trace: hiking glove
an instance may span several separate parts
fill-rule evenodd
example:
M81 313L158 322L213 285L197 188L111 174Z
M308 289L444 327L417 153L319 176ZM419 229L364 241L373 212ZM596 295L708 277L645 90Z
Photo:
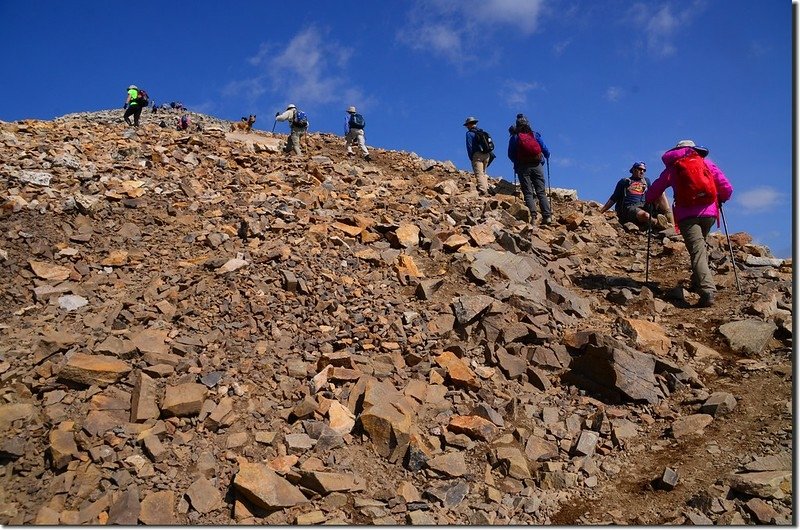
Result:
M275 117L277 118L280 114L279 112L276 112Z
M123 109L127 109L128 105L127 103L125 104L123 104Z

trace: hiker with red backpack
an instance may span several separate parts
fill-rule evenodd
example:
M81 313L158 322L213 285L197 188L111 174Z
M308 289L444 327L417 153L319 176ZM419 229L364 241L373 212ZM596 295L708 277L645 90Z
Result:
M544 167L545 161L549 161L550 153L542 138L540 133L533 131L524 115L518 114L514 128L508 131L513 134L509 137L508 156L514 165L514 171L518 175L524 201L530 212L531 224L535 223L538 212L534 196L538 199L539 206L541 210L542 218L541 225L552 225L552 213L549 201L546 193Z
M651 223L651 214L644 209L645 203L645 193L651 184L649 179L645 176L646 170L646 164L642 161L636 161L630 169L631 176L623 178L618 181L612 194L600 210L602 214L616 204L615 210L620 224L625 224L631 222L641 227ZM656 225L659 229L663 230L673 226L672 213L666 195L662 194L657 203L656 210L659 214L656 220Z
M465 120L463 126L467 128L466 135L466 148L477 182L477 186L478 190L481 195L489 195L490 193L486 171L492 160L496 157L493 153L494 145L490 135L477 127L478 119L471 116Z
M137 88L136 85L130 85L127 90L127 96L123 108L126 110L123 116L124 121L130 126L139 127L140 118L143 108L147 106L148 102L146 92ZM133 116L133 123L131 125L130 116Z
M733 189L723 172L712 162L705 158L708 154L708 149L698 146L691 140L681 140L672 148L666 151L661 157L666 167L645 194L645 203L654 204L668 187L673 187L674 205L674 215L690 256L692 273L691 280L691 289L699 292L700 297L697 307L709 307L713 304L716 292L716 287L709 266L706 239L714 223L719 221L720 205L730 199Z

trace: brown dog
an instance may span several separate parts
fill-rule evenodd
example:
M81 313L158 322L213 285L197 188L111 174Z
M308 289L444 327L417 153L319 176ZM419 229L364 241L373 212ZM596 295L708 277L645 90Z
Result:
M250 115L248 118L242 117L240 122L235 122L231 124L231 132L238 130L242 130L246 132L251 131L252 127L256 120L256 115Z

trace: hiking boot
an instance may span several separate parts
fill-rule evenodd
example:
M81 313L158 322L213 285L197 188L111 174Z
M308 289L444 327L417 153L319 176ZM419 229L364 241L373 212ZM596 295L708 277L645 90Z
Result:
M544 216L541 222L541 225L550 225L554 222L552 222L552 217L550 216L546 216L545 218Z
M702 308L710 307L714 304L715 293L711 291L702 291L700 294L700 298L697 307L704 307Z
M658 214L656 219L655 226L660 230L666 230L672 226L666 216L662 214Z
M365 155L364 160L368 162L371 162L372 160L371 156L369 155Z

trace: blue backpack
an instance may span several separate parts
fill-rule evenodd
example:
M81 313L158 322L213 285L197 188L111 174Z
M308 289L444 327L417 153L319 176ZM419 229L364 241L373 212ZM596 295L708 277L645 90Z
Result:
M348 124L351 129L364 129L365 125L365 121L362 115L358 113L352 113L349 119Z
M306 113L297 109L295 113L294 117L292 121L292 126L300 128L304 128L308 127L308 118Z

